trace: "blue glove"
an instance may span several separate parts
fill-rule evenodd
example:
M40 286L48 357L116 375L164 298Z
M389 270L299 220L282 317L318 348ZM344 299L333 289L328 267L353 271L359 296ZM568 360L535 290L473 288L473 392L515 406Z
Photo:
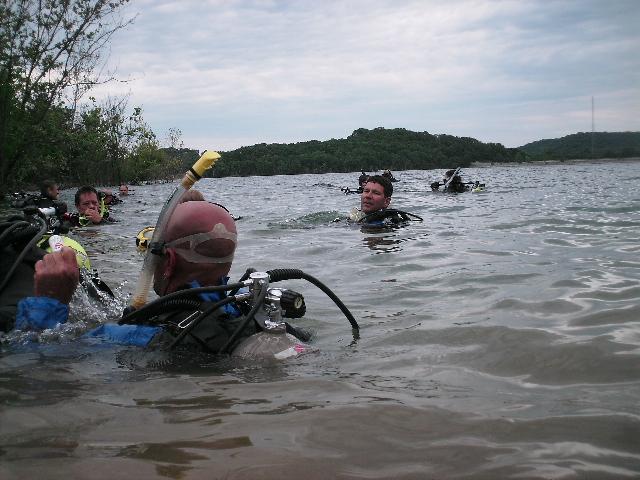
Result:
M45 297L26 297L19 301L17 307L16 320L14 328L20 330L41 330L53 328L58 324L63 324L67 321L69 310L68 305L62 303L56 299Z
M125 345L131 345L145 347L152 340L154 336L162 331L161 327L133 325L104 324L86 333L85 336L97 338L101 338L108 342Z

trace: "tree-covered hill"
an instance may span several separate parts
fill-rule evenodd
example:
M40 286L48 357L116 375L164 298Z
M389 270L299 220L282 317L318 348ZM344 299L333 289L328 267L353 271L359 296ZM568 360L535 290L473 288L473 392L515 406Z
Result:
M582 132L555 139L546 139L532 142L518 148L528 155L531 160L560 160L602 158L619 158L640 157L640 132Z
M309 141L290 144L258 144L223 153L213 172L214 177L338 172L347 172L363 170L370 171L385 169L397 170L465 167L474 162L505 162L522 161L526 158L516 149L509 149L498 143L484 143L472 138L447 135L434 135L427 132L414 132L401 128L387 129L381 127L370 130L362 128L355 131L345 139L333 139L325 141Z

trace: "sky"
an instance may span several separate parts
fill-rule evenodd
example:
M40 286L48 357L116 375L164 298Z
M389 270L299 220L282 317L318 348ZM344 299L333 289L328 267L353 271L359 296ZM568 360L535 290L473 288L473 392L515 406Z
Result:
M170 129L180 129L185 148L227 150L259 143L288 143L346 137L359 128L397 128L468 137L515 147L540 139L592 131L592 97L596 131L640 131L640 0L415 0L300 0L296 1L194 0L134 0L121 12L125 18L135 18L132 24L116 34L108 53L107 70L116 71L118 79L92 92L98 98L129 96L129 107L142 106L145 120L163 143Z

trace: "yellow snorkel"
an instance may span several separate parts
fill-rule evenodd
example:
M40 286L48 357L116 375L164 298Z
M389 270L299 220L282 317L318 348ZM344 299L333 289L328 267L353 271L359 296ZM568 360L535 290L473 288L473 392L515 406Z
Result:
M178 205L183 194L191 188L202 176L206 170L211 168L220 157L218 153L214 151L205 151L199 159L185 174L181 182L174 190L164 205L158 218L149 247L146 253L143 266L133 298L130 306L137 309L145 305L153 279L154 273L159 261L163 242L164 233L167 223L176 207Z

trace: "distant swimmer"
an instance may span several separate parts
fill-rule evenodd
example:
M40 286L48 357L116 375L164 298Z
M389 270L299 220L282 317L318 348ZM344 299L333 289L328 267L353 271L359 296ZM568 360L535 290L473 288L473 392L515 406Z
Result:
M433 191L438 191L443 186L442 192L460 193L473 189L473 191L482 191L486 185L478 181L472 182L463 182L460 175L461 171L460 167L455 169L447 170L444 175L442 182L433 182L430 186Z
M382 176L386 178L391 182L396 182L398 181L393 175L389 169L383 171Z
M114 194L109 190L98 190L98 195L101 205L112 206L123 202L118 196Z

